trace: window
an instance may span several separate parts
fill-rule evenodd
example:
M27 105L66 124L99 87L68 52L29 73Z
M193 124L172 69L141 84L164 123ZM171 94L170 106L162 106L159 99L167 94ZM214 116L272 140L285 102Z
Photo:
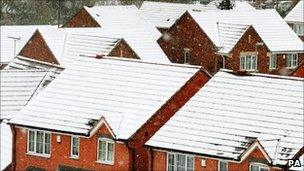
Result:
M114 162L114 141L110 139L104 138L99 138L98 143L98 151L97 160L102 163L111 164L115 163Z
M218 167L218 171L228 171L228 163L224 161L219 161Z
M269 69L273 69L277 68L277 55L275 54L271 54L270 58L269 59Z
M43 131L32 130L28 130L28 153L33 154L42 155L46 155L46 156L50 155L50 133L47 133Z
M167 162L168 171L193 171L194 169L194 157L190 155L181 154L177 153L168 153L168 157Z
M269 170L268 166L267 166L263 164L256 163L254 164L250 164L250 171L269 171Z
M256 55L243 55L245 56L241 56L240 59L240 69L243 70L249 70L254 71L252 70L257 70L257 59Z
M79 137L71 136L71 157L74 158L78 158L79 156Z
M293 25L293 29L295 33L299 35L303 35L304 31L304 24L302 23L297 23Z
M287 54L287 61L286 66L292 68L293 68L297 67L298 63L298 55L296 54Z
M185 64L189 64L190 54L190 50L188 48L184 48L184 53L183 54L184 58L184 62Z

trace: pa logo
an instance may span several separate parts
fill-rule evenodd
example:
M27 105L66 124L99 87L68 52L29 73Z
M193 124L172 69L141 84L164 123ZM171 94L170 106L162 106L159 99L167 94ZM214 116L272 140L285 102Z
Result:
M288 166L291 167L301 167L301 163L299 159L295 160L290 159L289 161L288 159Z

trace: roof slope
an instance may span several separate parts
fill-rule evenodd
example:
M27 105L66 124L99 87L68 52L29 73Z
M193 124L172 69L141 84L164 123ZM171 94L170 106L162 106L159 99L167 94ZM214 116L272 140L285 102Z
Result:
M0 95L1 99L1 119L5 118L9 118L18 111L29 102L29 101L35 94L38 91L42 88L42 84L47 74L47 71L35 70L0 70L1 84L1 91Z
M38 27L39 28L55 28L58 26L44 25L23 25L15 26L17 25L14 25L10 26L2 26L0 27L1 35L0 33L1 43L1 57L0 62L8 63L9 62L15 57L26 43ZM14 49L14 38L17 39L16 44L16 49Z
M287 15L284 19L285 21L290 22L299 22L303 23L304 17L303 4L303 0L300 0L296 5Z
M233 24L252 25L264 42L271 52L290 52L292 51L303 52L304 48L301 40L280 16L275 10L251 10L247 11L220 11L198 12L190 12L191 15L200 26L206 33L216 46L221 47L217 26L217 22L228 23ZM227 31L233 31L231 29ZM284 43L281 41L284 40Z
M172 26L173 24L184 12L189 11L202 11L219 10L216 6L216 2L211 2L211 3L207 5L197 4L188 4L176 3L160 2L148 1L144 1L141 7L140 6L140 10L148 19L148 20L152 22L154 26L159 27L168 28ZM254 8L246 2L244 1L237 1L236 3L235 1L235 6L234 10L254 10Z
M143 124L195 73L200 69L200 67L175 64L160 64L143 62L139 60L130 60L112 57L99 59L87 58L82 58L76 61L72 65L67 68L53 81L32 101L19 113L19 115L10 120L11 123L34 127L79 134L88 135L92 127L87 124L93 120L98 120L103 116L107 121L118 139L128 139Z
M303 146L303 121L304 79L292 77L284 77L258 74L254 74L247 76L238 76L233 74L228 71L221 70L195 95L145 144L152 146L163 148L179 150L222 158L228 158L238 160L240 156L251 144L255 139L259 140L262 145L272 160L273 164L286 165L286 159L291 159Z

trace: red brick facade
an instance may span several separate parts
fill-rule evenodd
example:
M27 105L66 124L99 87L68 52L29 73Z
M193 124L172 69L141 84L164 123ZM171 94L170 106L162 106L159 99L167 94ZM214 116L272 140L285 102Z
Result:
M115 158L114 165L101 164L97 162L97 141L100 136L104 136L108 137L111 136L110 132L105 125L102 125L98 132L90 138L80 138L79 155L79 159L73 159L70 157L71 149L71 136L53 133L51 135L51 154L50 158L41 157L27 154L27 130L23 128L16 128L16 140L15 144L16 152L15 156L16 158L15 166L15 170L19 171L24 170L32 166L44 169L48 171L52 171L57 170L60 165L68 166L81 169L92 170L131 170L132 158L129 150L125 143L116 141L114 149L115 149ZM57 136L61 136L61 141L59 144L57 141Z
M78 12L69 20L61 27L101 27L91 15L83 8Z
M139 57L129 45L124 39L121 39L117 44L111 51L108 55L109 56L122 57L127 58L140 59Z
M40 32L37 30L32 36L26 44L22 49L18 55L20 55L32 59L36 60L53 64L59 64L59 63L54 55L48 46Z
M228 160L221 160L228 162L228 169L232 171L249 171L250 163L252 162L264 164L267 162L266 158L258 148L256 148L244 161L240 162ZM220 159L211 158L198 155L194 155L195 157L194 170L197 171L217 171ZM155 150L154 148L153 153L153 170L166 170L167 168L167 151L161 150ZM278 171L283 169L277 167L273 167L269 166L270 170L268 171ZM205 166L202 166L202 160L205 160Z
M293 71L295 72L292 72L291 76L294 76L304 78L304 61Z
M257 54L257 72L266 73L288 75L292 69L286 69L286 54L277 54L277 69L269 69L269 60L271 53L258 34L252 26L245 32L230 53L222 56L218 54L218 50L214 44L205 33L188 12L186 12L168 31L164 33L162 37L158 41L159 44L172 63L184 63L184 57L183 53L185 48L189 49L190 55L189 64L198 65L202 66L212 73L215 73L218 69L222 68L223 62L223 56L225 59L225 68L236 71L240 69L240 55L248 53ZM300 53L298 59L299 64L304 58L304 54Z

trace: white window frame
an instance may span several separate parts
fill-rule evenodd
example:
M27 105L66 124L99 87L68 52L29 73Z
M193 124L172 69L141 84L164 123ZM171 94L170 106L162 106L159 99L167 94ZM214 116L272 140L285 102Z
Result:
M296 68L298 65L298 54L296 53L289 53L291 54L286 54L286 67L289 68ZM294 55L296 56L296 65L293 65L294 61L294 57L293 59ZM289 67L288 64L289 66L288 58L291 57L291 63L290 61L291 65Z
M276 69L277 67L277 54L271 54L269 57L269 69ZM272 65L274 62L274 66Z
M268 169L266 170L270 171L269 166L266 165L261 163L250 163L249 167L249 171L253 171L251 170L251 166L255 166L259 167L259 171L262 169Z
M187 163L188 163L187 160L188 157L192 157L193 159L193 167L192 167L193 169L191 170L195 171L195 156L193 155L181 153L173 152L167 152L166 171L170 170L169 169L169 157L170 153L172 155L174 155L174 171L177 171L177 155L184 155L185 157L185 167L186 171L187 171L188 166Z
M239 58L240 71L241 70L252 71L257 71L258 65L258 57L257 55L252 53L253 54L249 53L251 54L247 53L249 54L241 54ZM247 58L245 58L249 56L250 58L251 64L250 62L250 66L249 70L247 67L246 69ZM252 59L254 56L256 59L255 64L256 68L253 68L253 64ZM244 58L244 66L242 66L242 58Z
M184 64L189 64L190 56L190 49L188 48L184 48L183 55L183 60Z
M218 171L220 171L220 164L221 162L226 163L226 171L228 171L228 161L222 160L218 160Z
M80 153L79 149L80 143L80 137L76 136L71 136L70 152L70 157L74 159L78 159L79 157L79 153ZM73 152L73 146L74 138L78 139L78 146L77 147L78 155L74 155Z
M27 129L27 154L32 155L38 156L45 157L49 158L51 155L51 136L52 134L50 132L46 131L31 129ZM38 153L36 152L37 144L36 146L37 142L37 132L42 132L43 134L43 150L42 148L43 153ZM30 131L34 132L34 151L30 151L29 147L30 145L29 146L30 138L29 136L30 132L29 134ZM45 134L49 134L50 140L49 150L49 154L45 153Z
M293 25L293 29L296 34L299 35L304 35L304 23L294 23Z
M111 139L107 138L106 138L100 137L102 138L98 138L97 147L97 162L100 163L105 164L114 165L115 157L115 141ZM98 156L99 156L100 141L102 141L106 142L106 154L104 162L103 160L99 160ZM109 152L108 148L108 144L111 144L109 143L113 144L113 151L112 160L107 160L108 150Z

